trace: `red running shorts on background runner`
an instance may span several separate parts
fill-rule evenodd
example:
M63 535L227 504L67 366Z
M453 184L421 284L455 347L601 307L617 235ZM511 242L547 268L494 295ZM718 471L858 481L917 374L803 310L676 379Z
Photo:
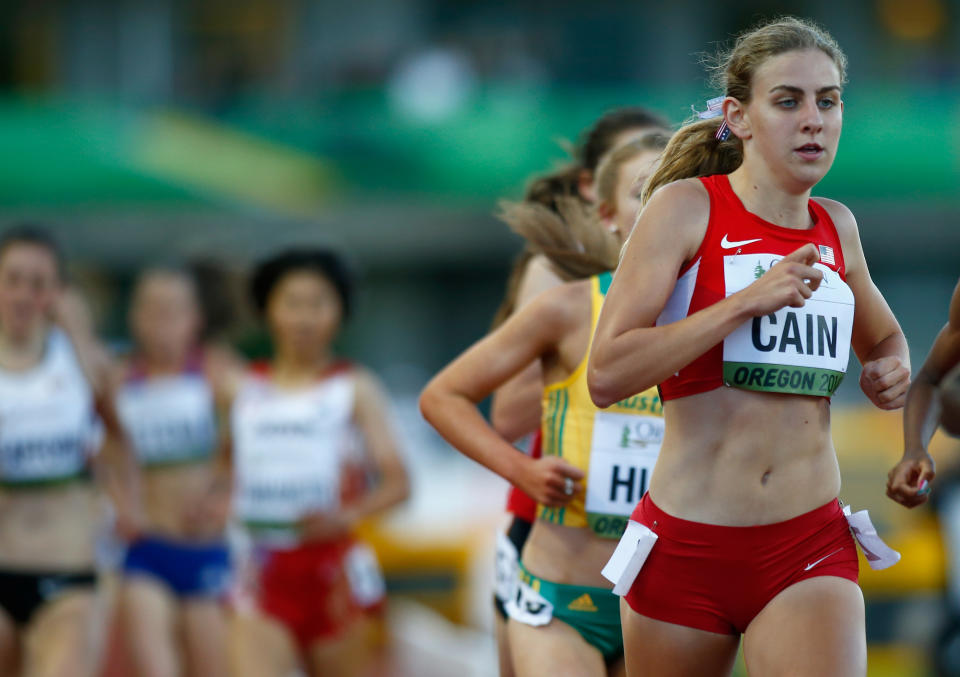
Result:
M642 523L657 534L658 538L625 599L634 611L649 618L721 634L743 633L755 616L779 593L794 583L818 576L837 576L857 583L859 566L856 546L838 500L789 520L775 524L741 527L711 525L675 518L658 508L647 493L630 516L632 520Z
M517 487L511 486L508 495L506 511L528 522L532 523L536 518L536 512L537 506L536 501ZM530 454L532 458L540 458L542 454L542 430L538 428L533 437L530 447Z
M260 571L258 579L257 606L264 612L280 621L294 636L302 649L308 649L315 641L335 638L360 617L364 610L354 598L345 568L345 555L355 544L353 538L325 543L307 543L288 550L267 550L259 553Z

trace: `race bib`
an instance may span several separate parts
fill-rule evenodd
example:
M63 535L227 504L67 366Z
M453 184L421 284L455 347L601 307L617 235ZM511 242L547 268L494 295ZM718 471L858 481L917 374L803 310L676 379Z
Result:
M521 576L514 595L506 606L507 613L510 618L531 626L542 626L548 624L553 618L553 605L541 595Z
M88 472L89 461L95 449L97 424L90 390L76 375L64 370L52 370L44 376L29 380L17 390L6 390L0 400L0 484L21 485L53 483L85 476Z
M147 465L159 465L208 458L212 453L216 443L216 428L212 393L206 382L198 376L182 376L148 382L127 384L122 390L118 399L118 409L122 420L132 439L138 458Z
M749 390L831 397L840 384L847 369L854 314L854 298L851 290L836 272L819 263L813 266L823 273L823 281L802 308L785 307L771 314L754 318L738 327L723 341L723 377L726 385ZM783 257L771 254L739 254L724 257L726 297L739 292L761 277Z
M607 412L600 411L595 416L585 503L588 523L592 531L601 537L614 539L621 537L627 525L628 518L637 503L646 491L662 444L664 432L664 418Z
M264 467L258 474L253 470L238 490L238 512L247 523L277 524L293 524L310 512L317 512L331 509L336 506L338 496L334 492L337 482L333 472L326 479L315 472L305 477L283 472L284 468Z
M72 430L59 436L52 435L33 437L9 438L4 435L0 442L0 483L11 485L53 482L81 476L86 472L88 465L88 439L76 436Z
M497 599L504 604L514 596L519 578L518 566L519 556L515 546L505 533L498 531L496 545L495 576L495 584L494 593Z
M277 397L258 399L249 398L235 408L234 443L237 476L236 497L236 511L241 520L261 535L276 530L276 536L282 538L282 531L294 529L298 521L308 513L334 510L339 506L343 468L343 449L351 401L342 406L331 406L328 402L307 397Z

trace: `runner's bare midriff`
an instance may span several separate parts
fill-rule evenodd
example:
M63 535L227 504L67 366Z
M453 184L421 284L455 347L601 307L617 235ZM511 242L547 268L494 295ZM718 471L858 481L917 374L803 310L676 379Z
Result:
M830 403L826 398L796 395L761 393L723 387L706 392L670 401L664 404L666 433L650 487L650 498L664 511L679 518L710 524L742 526L780 522L812 510L837 497L840 489L840 474L830 432Z
M206 495L212 476L212 468L209 462L179 464L163 467L145 468L143 474L143 500L148 522L148 530L154 534L191 540L216 540L221 534L218 526L197 522L195 510Z
M524 566L533 575L556 583L611 588L610 583L600 575L600 571L609 559L618 541L596 536L590 529L565 526L551 523L541 520L535 520L521 557Z
M68 571L93 568L94 563L94 550L98 531L105 523L105 500L89 482L78 481L48 488L12 489L0 489L0 566L5 568Z

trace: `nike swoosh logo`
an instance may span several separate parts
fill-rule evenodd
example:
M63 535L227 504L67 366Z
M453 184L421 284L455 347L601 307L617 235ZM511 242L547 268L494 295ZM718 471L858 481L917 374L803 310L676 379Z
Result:
M819 559L814 562L809 564L805 567L804 571L808 571L822 562L833 555L845 549L842 547L838 549Z
M736 247L756 242L761 241L762 238L758 238L732 242L727 239L727 234L725 234L722 239L720 243L721 248L727 249Z

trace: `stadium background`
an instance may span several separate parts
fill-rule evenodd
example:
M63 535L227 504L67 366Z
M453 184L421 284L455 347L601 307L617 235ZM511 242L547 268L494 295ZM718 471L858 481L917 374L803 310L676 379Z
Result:
M836 166L816 192L847 202L857 216L871 272L905 329L918 366L941 324L960 268L960 2L937 0L881 0L729 3L694 0L647 2L356 0L351 3L299 0L78 0L71 2L6 0L0 10L0 226L26 219L51 225L69 251L74 279L92 300L100 333L119 351L126 346L125 306L131 278L145 263L188 260L201 265L213 332L255 356L266 347L243 303L245 269L251 261L284 245L321 241L344 249L363 276L358 311L341 342L344 353L373 367L390 387L415 484L411 503L369 530L381 551L399 613L405 614L399 638L439 664L441 654L460 653L465 670L487 675L492 646L486 638L491 532L502 520L503 484L459 457L426 429L415 409L416 395L430 375L485 331L502 294L507 271L520 243L492 216L497 198L519 198L527 176L560 162L577 133L609 107L642 103L678 124L714 92L704 78L701 55L758 19L788 12L813 18L831 30L850 57L843 138ZM867 410L854 364L835 402L835 437L844 473L844 498L856 508L869 508L880 529L904 554L904 562L886 573L864 572L872 675L931 675L928 658L947 617L948 560L931 510L908 513L883 497L885 473L900 453L899 415ZM943 476L957 450L957 442L939 438L937 452Z

